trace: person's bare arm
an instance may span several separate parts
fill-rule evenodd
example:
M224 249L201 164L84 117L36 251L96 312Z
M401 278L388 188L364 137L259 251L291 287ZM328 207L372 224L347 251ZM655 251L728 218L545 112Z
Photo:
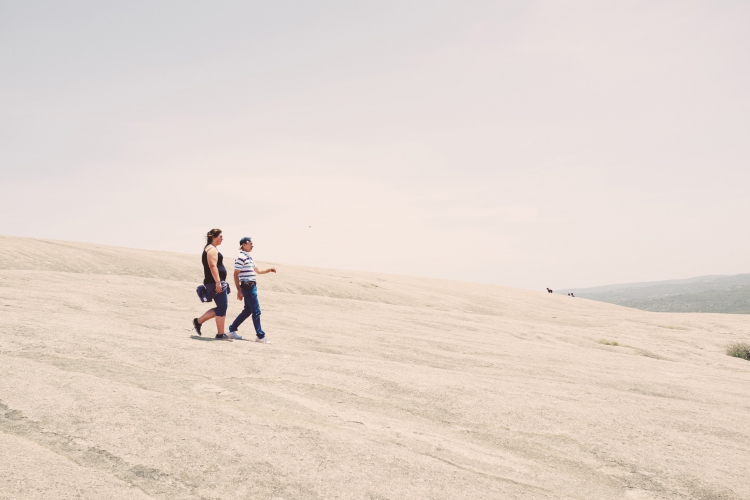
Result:
M276 271L275 267L267 268L269 269L262 270L256 267L254 269L257 275L258 274L265 274L271 272L276 273Z
M210 271L215 281L216 285L215 287L216 293L220 293L222 288L220 281L220 277L217 265L218 261L218 250L212 246L207 251L207 259Z
M237 292L237 300L243 300L243 296L239 280L240 270L236 269L234 271L234 281L236 286Z

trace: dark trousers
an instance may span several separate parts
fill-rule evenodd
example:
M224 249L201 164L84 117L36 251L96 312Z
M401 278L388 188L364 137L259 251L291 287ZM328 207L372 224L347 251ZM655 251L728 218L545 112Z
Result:
M264 338L265 334L262 329L260 319L261 312L258 299L257 288L255 282L251 282L241 284L241 288L244 300L244 308L229 327L229 331L237 331L239 327L248 317L252 316L252 321L258 338Z

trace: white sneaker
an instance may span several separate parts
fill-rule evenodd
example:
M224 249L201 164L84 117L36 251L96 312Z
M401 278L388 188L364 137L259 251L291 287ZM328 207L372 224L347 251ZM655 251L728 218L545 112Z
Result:
M238 332L229 331L228 335L231 339L242 340L242 336L238 334L236 333Z
M265 337L261 339L256 337L255 342L257 342L266 344L270 344L270 341Z

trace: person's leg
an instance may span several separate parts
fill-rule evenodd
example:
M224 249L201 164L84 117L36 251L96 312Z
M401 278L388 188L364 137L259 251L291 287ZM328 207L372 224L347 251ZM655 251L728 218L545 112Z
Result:
M234 321L229 327L229 332L236 332L242 323L251 315L252 311L251 307L249 304L249 297L250 293L243 290L244 307L243 309Z
M255 286L248 295L251 297L249 301L251 306L252 312L252 319L256 334L259 339L262 339L266 336L261 327L260 317L261 315L257 291L257 286Z
M225 290L220 293L215 295L214 300L216 304L215 312L215 316L217 329L218 334L224 334L225 319L228 303L228 298L226 290Z
M201 324L215 317L216 315L215 308L212 308L204 313L204 314L197 319L198 323Z

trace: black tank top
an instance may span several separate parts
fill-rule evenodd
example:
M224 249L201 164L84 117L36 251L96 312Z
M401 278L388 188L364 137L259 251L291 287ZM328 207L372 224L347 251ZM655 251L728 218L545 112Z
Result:
M209 267L208 262L206 249L204 249L202 256L202 261L204 272L204 285L215 284L215 281ZM218 254L217 267L221 281L225 281L227 276L227 272L225 267L223 264L223 255L219 252Z

